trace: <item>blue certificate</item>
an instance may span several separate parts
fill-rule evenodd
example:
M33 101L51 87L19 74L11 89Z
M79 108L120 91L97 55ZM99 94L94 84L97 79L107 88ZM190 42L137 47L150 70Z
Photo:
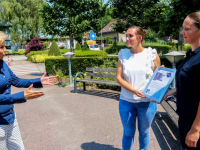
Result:
M159 66L158 66L143 92L144 96L159 103L161 102L171 83L175 75L176 71L175 69L165 68L165 67L163 68Z

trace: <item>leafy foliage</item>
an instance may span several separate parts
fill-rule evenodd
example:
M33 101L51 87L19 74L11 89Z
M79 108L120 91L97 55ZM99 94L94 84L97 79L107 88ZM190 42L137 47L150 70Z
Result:
M46 41L43 43L46 49L48 48L49 43Z
M154 43L156 42L149 43L151 42L146 42L144 46L146 48L151 47L156 49L159 55L159 53L160 53L164 54L169 52L172 48L172 46L160 43ZM105 48L105 51L109 54L118 54L118 52L122 49L126 48L130 49L131 48L127 47L126 43L124 43L116 42L118 43L114 44L111 46L107 48Z
M2 10L1 13L2 13L2 17L0 17L5 24L8 22L12 24L12 27L9 28L12 42L14 43L21 44L25 44L27 39L31 37L36 37L38 34L41 28L42 19L41 18L38 12L41 8L43 4L43 0L1 0L0 6Z
M32 39L27 45L26 51L25 54L26 56L30 51L34 51L45 50L45 48L43 42L39 41L42 39L40 37L36 37Z
M55 41L53 41L50 47L50 49L48 53L48 56L60 56L61 55L60 50L58 46Z
M159 34L161 36L170 36L170 35L175 38L178 39L180 30L180 26L181 27L183 22L187 15L194 12L200 11L199 4L200 6L200 1L198 0L189 0L191 1L185 0L171 0L171 2L169 4L168 9L165 14L165 17L160 27Z
M144 37L145 41L151 41L156 42L156 38L155 40L156 37L156 35L155 31L154 31L150 28L148 28L147 33L148 34Z
M103 65L105 61L109 59L111 60L115 60L117 63L118 57L73 57L71 61L71 67L72 75L74 75L78 72L85 72L86 67L93 67ZM48 74L55 74L54 70L61 69L62 71L62 72L66 73L67 76L69 72L68 67L68 60L64 58L58 58L54 57L56 58L49 58L45 59L45 64L46 70ZM52 69L52 68L55 64L55 69Z
M154 27L155 25L154 19L155 21L155 19L160 17L160 12L155 10L157 10L158 9L153 9L155 5L159 5L158 4L157 2L160 0L153 0L149 1L143 0L125 0L127 1L119 0L112 0L111 3L111 7L113 7L113 10L112 17L117 19L117 21L113 28L115 30L118 32L122 33L127 30L127 28L133 25L135 25L140 26L144 28L151 27L151 26ZM149 13L151 14L151 18L155 18L152 20L148 17L150 16L147 16ZM150 13L150 12L154 11L154 13ZM148 12L148 13L145 12L149 11Z
M84 42L83 46L82 47L82 51L89 51L90 50L88 45L87 42Z
M75 52L77 50L82 50L81 47L80 43L78 41L75 48Z
M46 30L47 33L51 35L57 35L55 34L66 36L66 35L70 35L70 48L72 52L73 50L72 46L73 40L73 36L83 33L92 29L95 33L98 29L98 25L99 27L101 22L100 18L105 15L105 12L107 5L101 5L103 4L98 1L100 0L81 0L83 1L77 0L47 0L46 6L45 4L42 11L41 11L43 19L45 23L44 25L43 25Z

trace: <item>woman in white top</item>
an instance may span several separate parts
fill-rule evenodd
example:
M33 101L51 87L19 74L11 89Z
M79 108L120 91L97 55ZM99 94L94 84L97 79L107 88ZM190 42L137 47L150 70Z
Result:
M158 55L156 50L151 48L145 48L142 46L142 42L147 32L138 26L131 26L126 33L126 38L127 46L132 48L130 49L123 49L118 53L119 61L118 59L117 76L117 81L121 86L121 91L119 103L119 111L124 131L123 135L122 144L122 150L131 150L132 145L134 140L134 136L136 127L136 118L138 118L139 142L140 146L140 150L148 150L149 143L150 137L150 133L149 129L157 110L157 104L153 102L149 99L144 97L143 93L142 93L151 77L157 66L160 66L160 59Z

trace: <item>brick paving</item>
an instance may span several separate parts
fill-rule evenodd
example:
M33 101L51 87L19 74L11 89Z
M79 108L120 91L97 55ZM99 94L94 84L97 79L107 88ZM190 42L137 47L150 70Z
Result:
M46 86L42 89L32 89L35 90L40 90L44 91L45 95L37 99L29 100L25 103L15 105L15 109L20 129L25 147L28 150L121 150L122 127L118 111L118 106L119 92L108 90L88 89L85 93L80 88L77 93L73 93L73 87L65 87L63 88L56 86ZM181 149L179 140L177 127L173 123L159 104L158 106L158 110L155 118L152 124L149 150L177 150ZM139 149L138 132L136 132L134 144L132 149L135 150ZM18 76L25 78L33 78L40 77L41 74L24 75ZM12 94L26 89L12 87ZM42 68L43 64L35 64L42 73L46 69ZM14 61L11 65L23 63L25 61Z

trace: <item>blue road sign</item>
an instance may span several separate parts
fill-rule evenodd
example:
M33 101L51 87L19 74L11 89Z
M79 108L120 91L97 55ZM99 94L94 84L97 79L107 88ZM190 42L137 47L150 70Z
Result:
M90 40L96 40L96 33L90 33Z

